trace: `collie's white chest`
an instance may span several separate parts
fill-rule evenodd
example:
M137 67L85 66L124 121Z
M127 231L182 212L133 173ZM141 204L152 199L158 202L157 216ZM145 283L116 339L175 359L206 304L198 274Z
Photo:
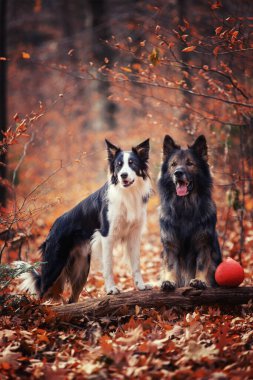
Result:
M141 189L137 187L133 187L132 189L122 189L115 186L109 186L108 197L109 204L108 211L108 218L110 226L110 234L120 238L128 234L132 229L143 226L146 220L146 205L143 201L143 196L147 195L149 192L140 190L148 190L146 189Z

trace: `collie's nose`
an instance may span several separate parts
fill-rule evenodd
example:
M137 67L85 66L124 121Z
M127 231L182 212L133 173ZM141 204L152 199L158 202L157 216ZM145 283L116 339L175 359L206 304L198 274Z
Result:
M185 172L181 169L176 169L178 170L175 170L174 174L177 179L178 177L178 179L182 177L184 173Z
M126 179L128 176L128 174L126 173L122 173L121 176L122 179Z

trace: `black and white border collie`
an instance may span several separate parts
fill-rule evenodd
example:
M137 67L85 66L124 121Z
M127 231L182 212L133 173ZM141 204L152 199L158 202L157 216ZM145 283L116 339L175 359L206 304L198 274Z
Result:
M151 184L148 172L149 146L149 139L135 147L130 151L123 151L105 139L107 147L109 166L109 178L104 186L58 218L54 223L46 240L41 246L43 264L41 270L41 274L34 270L22 275L23 282L21 286L22 290L28 290L40 297L58 299L63 291L65 282L69 280L72 292L68 303L77 302L80 294L87 280L90 268L91 255L100 256L103 266L103 273L107 295L120 293L114 282L113 273L113 249L116 243L125 242L131 265L134 283L137 289L144 290L151 287L144 284L140 270L140 250L141 236L146 220L146 207L151 191Z

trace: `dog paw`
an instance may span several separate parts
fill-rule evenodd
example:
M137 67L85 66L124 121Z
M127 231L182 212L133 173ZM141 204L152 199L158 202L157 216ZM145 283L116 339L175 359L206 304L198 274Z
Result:
M175 290L176 286L176 283L172 281L163 281L161 286L161 290L166 291L171 291Z
M110 288L108 289L107 289L106 293L109 295L113 295L121 293L120 292L120 290L115 286L114 286Z
M138 290L142 291L146 290L150 290L152 289L152 285L150 284L144 284L146 283L140 284L136 283L136 286Z
M192 287L198 289L203 289L207 288L207 284L205 282L198 279L192 279L189 284Z

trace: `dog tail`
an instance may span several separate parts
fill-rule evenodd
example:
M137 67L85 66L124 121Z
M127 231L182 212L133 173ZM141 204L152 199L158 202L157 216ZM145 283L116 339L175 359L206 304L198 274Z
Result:
M35 298L39 298L40 294L41 282L41 277L40 275L33 266L28 263L21 261L16 261L12 263L12 264L17 271L17 277L21 279L21 282L19 286L19 290L23 292L28 292L37 297Z

